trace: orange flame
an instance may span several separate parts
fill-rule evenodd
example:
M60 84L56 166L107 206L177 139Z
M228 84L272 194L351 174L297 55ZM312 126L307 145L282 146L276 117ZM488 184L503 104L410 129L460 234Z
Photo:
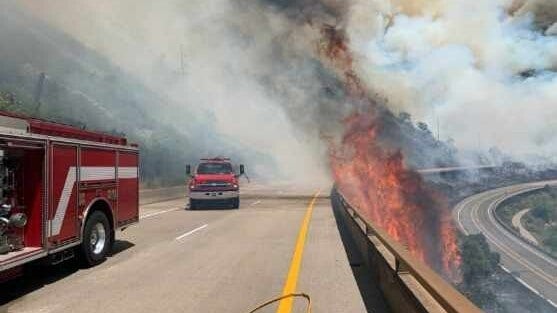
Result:
M359 112L351 114L344 122L344 134L339 144L330 143L330 161L334 177L338 187L353 205L357 206L367 217L384 230L395 240L407 246L410 253L419 260L428 264L433 268L441 271L452 279L457 279L460 257L455 235L446 201L432 189L428 188L418 173L405 168L403 154L399 151L389 151L378 141L378 129L381 125L381 109L369 95L353 68L353 59L342 32L329 25L321 29L323 38L320 47L320 53L343 80L349 97L362 105Z

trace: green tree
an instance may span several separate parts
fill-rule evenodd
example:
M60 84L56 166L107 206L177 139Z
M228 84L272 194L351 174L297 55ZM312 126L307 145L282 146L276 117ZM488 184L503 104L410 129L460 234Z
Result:
M533 209L531 214L536 218L543 220L546 223L550 223L553 219L553 214L554 214L553 210L549 205L547 202L544 202L540 203Z
M428 127L428 125L424 122L418 122L417 125L418 129L419 129L424 132L428 133L432 133L431 132Z
M487 311L496 312L501 311L501 305L497 300L493 289L490 285L490 279L495 273L500 260L499 254L490 251L489 246L485 238L482 234L475 234L464 237L462 241L461 250L462 262L461 269L463 276L461 287L466 295L477 305Z
M557 226L553 226L547 232L550 234L544 239L543 243L554 253L557 253Z
M403 123L407 123L411 124L412 122L411 115L409 113L405 112L400 112L398 116L399 121Z
M463 276L463 283L466 285L472 285L477 283L484 279L490 277L495 272L500 260L499 254L490 251L489 246L485 238L482 234L473 234L465 237L462 243L461 251L462 257L462 266L461 268Z

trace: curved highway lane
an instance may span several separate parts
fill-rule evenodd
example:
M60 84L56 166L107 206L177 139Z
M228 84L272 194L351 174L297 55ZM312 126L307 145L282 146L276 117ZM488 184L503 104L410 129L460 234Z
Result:
M545 299L552 305L557 308L557 260L538 250L503 227L494 217L494 210L496 206L506 199L525 192L541 188L546 185L557 185L557 181L543 181L539 182L516 185L495 189L474 195L458 203L453 211L453 216L459 229L466 235L471 234L482 233L486 238L491 248L501 255L501 268L510 273L522 284Z

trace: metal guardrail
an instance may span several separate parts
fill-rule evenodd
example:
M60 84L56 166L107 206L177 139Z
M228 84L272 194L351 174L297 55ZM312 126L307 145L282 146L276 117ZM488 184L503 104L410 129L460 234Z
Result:
M438 174L451 172L472 171L476 170L493 169L494 169L500 166L492 165L478 165L474 166L469 166L447 167L437 168L421 169L417 169L416 171L421 174Z
M403 274L409 274L413 277L438 305L424 305L419 293L414 290L408 289L414 298L409 303L420 304L422 308L416 308L417 312L445 311L451 313L472 313L483 312L463 295L430 268L421 262L412 257L404 246L396 242L384 231L376 226L361 215L356 208L349 204L342 194L337 190L338 197L343 207L358 226L363 234L371 244L376 245L371 238L375 237L394 258L395 264L393 269L395 276L399 277ZM442 310L435 309L430 310L427 308L441 308ZM399 302L394 305L399 307ZM394 297L396 301L398 301L398 297Z

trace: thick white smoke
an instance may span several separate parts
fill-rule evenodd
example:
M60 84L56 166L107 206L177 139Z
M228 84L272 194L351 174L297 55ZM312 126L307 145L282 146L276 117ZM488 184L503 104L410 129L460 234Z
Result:
M278 162L278 172L297 181L323 179L327 176L325 146L319 139L323 125L340 121L343 115L342 104L331 103L321 107L319 93L323 88L322 76L312 64L319 36L320 23L332 24L348 32L357 70L372 91L379 94L393 111L408 111L418 120L425 120L434 130L438 121L442 139L454 138L459 149L485 149L496 146L508 153L525 158L531 154L554 155L557 150L557 139L552 135L557 129L557 74L557 24L557 6L550 0L490 0L480 1L458 0L307 0L290 6L286 14L263 3L282 5L282 1L262 0L258 2L225 0L209 1L186 1L170 0L161 2L60 0L47 2L24 0L17 1L38 17L66 32L90 48L99 52L126 71L134 74L150 88L164 95L179 105L158 105L152 114L161 114L161 121L178 127L192 118L188 111L207 119L207 127L215 128L221 136L270 156ZM270 169L256 169L261 175Z
M347 26L353 49L358 52L359 71L371 89L385 97L393 109L408 111L418 119L425 120L433 127L439 121L442 138L454 138L458 146L471 149L497 146L514 155L523 157L534 154L554 155L557 150L557 139L554 135L557 130L557 38L550 35L557 26L557 4L553 1L524 1L490 0L483 1L451 0L411 1L363 0L354 2Z
M156 2L127 0L121 1L63 0L49 2L21 1L27 10L43 20L66 32L88 47L100 53L129 73L133 74L151 89L170 99L179 106L153 105L153 115L161 114L165 117L162 121L179 127L193 118L207 119L207 133L217 131L219 138L226 138L240 147L247 147L275 160L277 168L254 168L255 160L243 160L252 174L257 173L259 177L276 178L277 172L281 178L302 183L328 181L324 150L319 142L319 133L296 130L284 109L290 103L307 101L310 96L310 89L306 95L302 87L289 89L291 94L269 92L281 86L267 86L262 79L271 76L277 65L274 59L273 41L282 36L286 42L289 36L303 36L303 34L290 34L290 22L276 13L259 11L260 7L245 5L228 0L206 1L181 1L173 0ZM285 82L296 79L297 72L284 67L280 74ZM200 157L213 153L228 154L216 146L213 151L200 151ZM296 43L304 44L304 40L292 40L292 51L296 51ZM191 117L181 112L184 107L197 115ZM302 116L311 112L298 112Z

